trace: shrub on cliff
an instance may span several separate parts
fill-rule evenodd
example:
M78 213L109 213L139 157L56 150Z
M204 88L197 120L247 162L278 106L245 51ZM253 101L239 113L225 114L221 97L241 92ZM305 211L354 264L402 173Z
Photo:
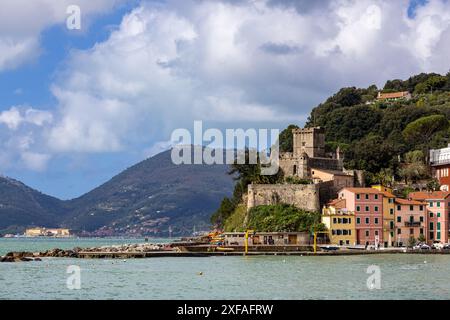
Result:
M305 211L290 205L282 204L277 205L268 205L255 207L250 210L248 219L247 228L257 231L264 232L279 232L284 231L291 232L312 231L313 229L317 231L324 230L324 226L321 222L321 217L320 213Z

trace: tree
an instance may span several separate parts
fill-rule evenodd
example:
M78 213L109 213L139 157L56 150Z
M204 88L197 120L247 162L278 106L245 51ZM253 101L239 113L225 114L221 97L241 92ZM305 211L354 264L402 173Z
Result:
M417 241L423 243L421 242L426 242L426 238L425 238L424 234L421 233L418 238Z
M439 182L435 179L430 180L427 184L427 190L430 191L438 191L440 190L440 186Z
M392 169L390 168L382 168L378 173L374 175L373 180L377 183L383 185L383 186L392 187L394 182L394 173Z
M412 235L408 240L408 247L412 248L413 247L416 245L417 241Z
M296 129L300 128L296 125L291 124L279 134L279 151L282 152L293 152L293 136L292 129Z
M417 150L406 153L404 158L404 162L399 170L399 175L404 179L405 183L411 182L415 182L420 179L427 177L427 167L424 162L424 157L423 152L419 150Z
M420 118L408 124L403 131L403 135L406 141L413 145L417 146L420 145L425 146L427 153L429 149L427 145L431 140L434 134L440 131L445 130L449 127L449 123L445 116L436 114Z

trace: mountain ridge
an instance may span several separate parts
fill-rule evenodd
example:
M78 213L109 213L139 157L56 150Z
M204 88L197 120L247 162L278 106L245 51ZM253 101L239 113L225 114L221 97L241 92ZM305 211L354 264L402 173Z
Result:
M208 229L210 216L222 198L232 192L232 177L228 175L228 167L224 165L176 165L172 163L168 150L144 160L126 169L101 185L77 198L69 200L60 200L37 191L12 178L3 178L0 190L0 205L4 202L3 211L0 207L0 233L22 232L24 228L32 226L58 226L71 228L81 235L108 236L118 235L145 236L187 235L196 230ZM29 200L20 206L20 197ZM6 181L16 181L7 185Z

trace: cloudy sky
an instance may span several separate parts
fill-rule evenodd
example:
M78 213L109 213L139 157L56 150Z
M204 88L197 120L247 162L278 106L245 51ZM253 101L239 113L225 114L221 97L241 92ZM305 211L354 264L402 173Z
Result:
M194 120L203 120L206 128L282 128L290 123L303 124L311 108L343 86L383 85L387 79L404 78L420 72L447 73L450 68L450 3L446 0L415 1L403 0L297 0L225 0L221 1L183 0L136 1L114 0L1 0L0 27L0 173L20 180L41 191L65 199L76 197L107 180L124 169L168 147L171 132L177 128L192 128ZM67 29L67 6L77 4L81 11L81 30Z

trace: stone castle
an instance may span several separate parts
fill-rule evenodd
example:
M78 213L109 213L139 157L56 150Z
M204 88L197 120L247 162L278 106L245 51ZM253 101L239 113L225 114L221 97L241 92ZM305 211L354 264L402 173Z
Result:
M338 147L335 153L327 153L325 149L325 129L318 127L313 128L293 129L293 152L280 152L279 165L284 175L285 179L291 177L294 183L271 184L251 184L248 188L247 207L249 209L255 206L282 203L294 205L302 209L310 211L320 211L322 206L330 200L336 198L339 190L345 187L364 186L363 172L355 170L345 170L343 164L343 156Z

